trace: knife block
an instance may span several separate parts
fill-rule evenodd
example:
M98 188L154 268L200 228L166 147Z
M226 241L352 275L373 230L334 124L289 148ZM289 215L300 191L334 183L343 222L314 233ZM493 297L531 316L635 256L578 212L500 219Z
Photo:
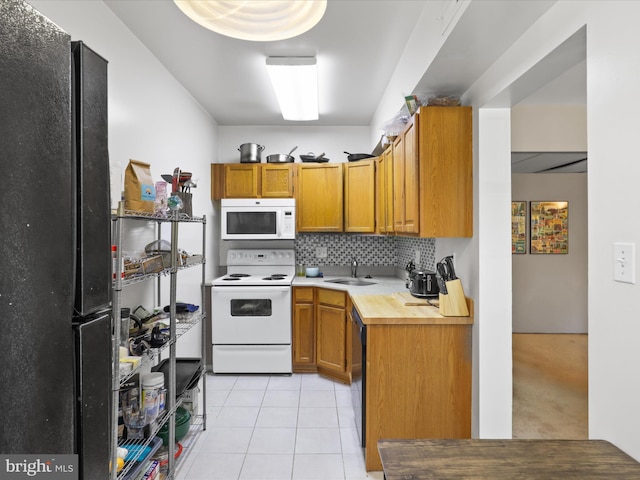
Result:
M450 316L464 317L469 316L469 312L461 281L460 279L446 281L447 294L439 293L439 313L443 316L449 317Z

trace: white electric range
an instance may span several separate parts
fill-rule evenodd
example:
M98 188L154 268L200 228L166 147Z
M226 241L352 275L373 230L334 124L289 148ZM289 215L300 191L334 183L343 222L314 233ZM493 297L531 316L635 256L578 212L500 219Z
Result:
M292 283L295 272L295 251L290 249L270 250L240 250L234 249L227 252L227 274L213 281L211 306L213 355L212 360L214 373L292 373L291 335Z

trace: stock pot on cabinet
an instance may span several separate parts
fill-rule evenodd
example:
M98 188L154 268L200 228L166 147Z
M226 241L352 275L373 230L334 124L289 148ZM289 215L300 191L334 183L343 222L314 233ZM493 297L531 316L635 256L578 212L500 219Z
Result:
M241 145L238 149L240 152L240 163L261 163L261 153L265 147L261 145L254 143L246 143Z

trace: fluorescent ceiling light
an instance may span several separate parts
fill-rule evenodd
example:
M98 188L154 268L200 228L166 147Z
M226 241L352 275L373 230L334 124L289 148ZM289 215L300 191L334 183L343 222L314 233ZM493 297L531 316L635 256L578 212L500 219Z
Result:
M324 14L327 6L327 0L174 0L175 4L190 18L202 26L220 34L234 38L253 41L275 41L294 37L307 31L317 24Z
M318 119L318 93L316 57L267 57L266 63L268 72L275 90L277 99L284 119L289 120L305 121Z

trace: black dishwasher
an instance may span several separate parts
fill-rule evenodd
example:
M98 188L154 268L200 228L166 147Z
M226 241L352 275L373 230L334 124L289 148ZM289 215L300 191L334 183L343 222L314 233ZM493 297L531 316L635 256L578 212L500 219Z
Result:
M352 325L353 333L352 338L353 342L352 347L352 382L351 386L352 402L354 410L356 427L358 432L361 446L365 448L366 388L366 333L367 327L363 323L361 318L355 307L352 308Z

